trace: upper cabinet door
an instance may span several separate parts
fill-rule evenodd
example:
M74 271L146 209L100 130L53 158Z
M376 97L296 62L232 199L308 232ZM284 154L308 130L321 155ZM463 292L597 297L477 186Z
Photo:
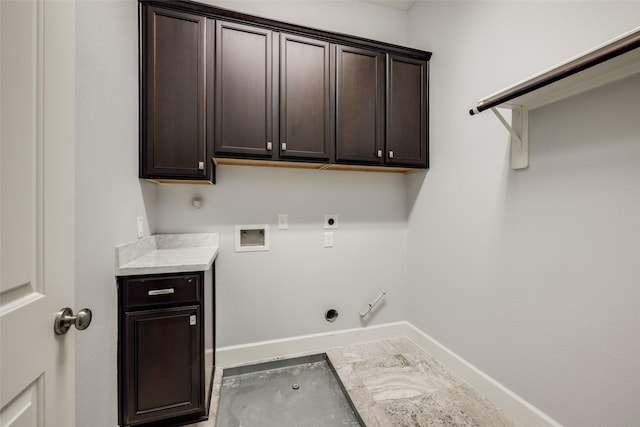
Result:
M273 135L272 110L273 106L272 31L263 28L221 21L216 21L216 47L215 136L215 154L234 154L243 156L268 158L272 157Z
M337 62L336 71L336 161L350 163L384 164L384 153L385 55L380 52L338 45L336 49Z
M329 161L332 143L331 120L332 115L330 81L330 44L323 41L281 33L280 67L280 157Z
M388 64L387 144L386 159L388 165L427 168L428 164L428 109L427 61L394 55L389 55Z
M319 168L378 170L402 172L428 167L428 62L432 53L251 16L195 2L140 0L141 78L140 177L160 181L214 179L214 156L222 164L264 165Z
M151 6L143 5L141 13L142 24L141 77L142 94L141 99L141 139L140 174L141 178L211 179L211 168L207 159L211 155L213 138L211 124L207 119L207 105L213 97L212 87L207 80L213 78L211 69L207 67L207 55L212 53L213 45L212 22L203 16Z

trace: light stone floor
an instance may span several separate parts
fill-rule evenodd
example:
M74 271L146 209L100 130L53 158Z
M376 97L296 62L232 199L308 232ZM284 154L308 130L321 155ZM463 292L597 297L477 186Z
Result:
M378 341L332 348L326 351L355 406L367 427L452 426L497 427L516 426L504 413L470 386L454 375L434 358L423 351L406 337ZM191 425L191 427L214 427L222 381L222 368L216 368L212 401L209 421ZM299 426L263 426L268 427L308 427L302 421Z

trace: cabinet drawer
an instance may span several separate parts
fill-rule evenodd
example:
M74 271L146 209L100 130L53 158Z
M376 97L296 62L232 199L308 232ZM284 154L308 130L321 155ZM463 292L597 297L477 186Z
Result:
M182 274L182 275L130 278L125 281L123 292L123 301L125 309L142 306L147 307L157 305L180 304L195 302L200 300L200 286L202 279L200 274Z

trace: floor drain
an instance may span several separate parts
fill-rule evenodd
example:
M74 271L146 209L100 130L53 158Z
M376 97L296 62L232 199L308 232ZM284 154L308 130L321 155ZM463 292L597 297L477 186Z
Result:
M293 390L299 390L300 387L299 384L293 384L292 387Z

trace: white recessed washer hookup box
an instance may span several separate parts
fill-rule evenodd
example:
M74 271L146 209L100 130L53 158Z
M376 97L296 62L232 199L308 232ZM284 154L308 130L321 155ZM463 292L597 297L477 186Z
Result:
M253 225L236 225L236 252L270 251L270 230L268 224L255 224Z

